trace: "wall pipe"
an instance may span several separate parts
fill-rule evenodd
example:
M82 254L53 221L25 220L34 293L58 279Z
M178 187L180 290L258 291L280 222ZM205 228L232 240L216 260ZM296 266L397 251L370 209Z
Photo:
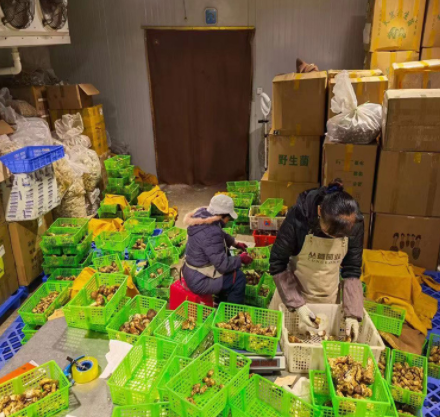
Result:
M13 47L15 48L12 48L12 56L14 65L12 67L4 68L0 68L0 76L3 75L15 75L19 74L22 70L22 66L20 56L20 54L17 47Z

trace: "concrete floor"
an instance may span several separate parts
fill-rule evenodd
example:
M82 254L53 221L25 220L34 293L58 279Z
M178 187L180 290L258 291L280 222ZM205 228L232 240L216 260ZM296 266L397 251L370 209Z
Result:
M226 184L221 184L214 186L203 186L197 185L193 186L183 185L161 185L161 189L167 194L170 206L177 206L179 215L176 224L177 227L185 228L183 221L186 214L198 207L208 206L211 198L219 191L226 191ZM3 322L0 325L0 336L18 316L17 310L11 312L7 318L2 318ZM252 236L240 235L236 238L250 245L254 243Z

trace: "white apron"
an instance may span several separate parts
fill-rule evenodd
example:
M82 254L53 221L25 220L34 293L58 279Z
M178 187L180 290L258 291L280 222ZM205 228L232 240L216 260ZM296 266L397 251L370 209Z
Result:
M313 233L306 236L301 252L296 256L291 258L290 265L291 270L299 281L303 289L302 295L307 303L318 304L333 304L337 301L340 277L340 268L342 261L346 255L348 250L348 238L324 238L313 236ZM270 309L277 310L282 302L277 289L269 306Z

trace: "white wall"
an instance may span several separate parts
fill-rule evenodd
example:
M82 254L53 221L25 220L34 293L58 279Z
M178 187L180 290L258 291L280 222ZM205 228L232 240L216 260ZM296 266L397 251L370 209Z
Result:
M321 69L340 68L362 68L363 57L362 42L362 31L365 19L366 0L153 0L74 0L69 3L69 26L71 31L72 45L50 47L52 64L58 76L71 82L91 82L101 91L98 101L104 104L107 127L111 136L127 143L135 164L149 172L156 173L154 146L144 39L144 32L140 26L204 26L204 8L216 7L218 11L218 26L256 26L254 49L254 101L256 87L263 87L270 95L272 78L278 73L294 71L297 56L317 64ZM250 178L255 179L262 177L262 133L257 121L261 116L258 102L253 101L250 131ZM186 2L186 20L184 6Z

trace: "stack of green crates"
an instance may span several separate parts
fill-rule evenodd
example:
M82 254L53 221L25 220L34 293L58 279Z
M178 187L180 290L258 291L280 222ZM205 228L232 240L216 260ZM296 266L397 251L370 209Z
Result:
M135 204L140 191L139 185L135 183L134 170L134 166L130 165L131 161L131 157L128 155L118 155L104 161L105 166L108 176L108 184L104 194L124 195L130 204Z
M119 204L106 204L102 201L98 210L98 216L100 219L107 218L118 218L122 219L123 217L123 213Z
M138 289L142 295L152 297L168 299L169 297L169 288L174 281L170 274L170 266L157 262L142 270L136 277L136 281Z
M90 264L92 257L91 246L93 235L88 232L88 219L84 218L58 218L43 235L40 245L44 256L43 269L46 274L50 275L57 271L62 275L67 276L62 273L62 269L82 269Z

